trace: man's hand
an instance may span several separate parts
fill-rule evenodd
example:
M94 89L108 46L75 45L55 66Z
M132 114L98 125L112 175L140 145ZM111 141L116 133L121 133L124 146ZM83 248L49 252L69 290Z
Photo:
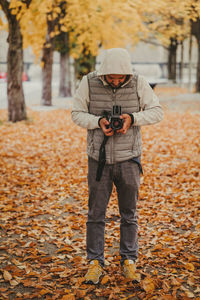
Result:
M111 136L114 134L114 130L113 132L112 128L108 128L109 124L110 125L109 121L105 118L102 118L99 123L100 126L102 130L106 136Z
M131 116L128 114L123 114L119 117L124 120L123 127L121 129L117 130L117 134L118 133L126 134L126 133L128 130L132 122Z

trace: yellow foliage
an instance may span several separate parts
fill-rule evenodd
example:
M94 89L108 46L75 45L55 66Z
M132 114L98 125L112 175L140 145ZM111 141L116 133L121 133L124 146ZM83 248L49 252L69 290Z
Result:
M180 41L185 39L188 35L190 31L190 19L196 18L200 16L200 4L195 0L155 0L150 4L154 4L149 9L149 14L147 17L147 21L152 23L149 26L150 31L154 31L156 35L164 44L168 44L171 37Z
M75 49L75 53L79 47L80 52L86 44L93 55L96 55L100 44L104 46L104 48L125 46L127 43L134 44L138 42L140 34L147 32L146 28L143 23L142 16L140 12L141 8L138 4L141 1L137 1L101 0L94 1L70 0L68 3L67 13L63 21L70 32L71 32L70 37L71 41L75 41L77 45L77 49Z
M31 45L34 53L35 53L36 57L39 57L45 41L47 30L47 15L50 9L49 5L50 3L46 1L44 1L32 0L30 6L27 10L25 15L21 19L21 28L24 39L23 38L24 44L24 48L29 47L27 46Z
M164 44L168 43L171 37L182 40L188 35L190 27L189 23L191 19L196 20L200 15L200 1L192 0L152 0L150 5L148 0L70 0L66 1L66 10L63 17L60 5L64 0L32 0L29 7L22 0L11 0L9 7L12 13L16 15L17 20L20 20L21 29L23 36L23 45L25 48L31 45L36 57L39 57L44 44L46 40L47 30L47 18L52 21L55 20L61 25L60 29L64 32L69 32L70 42L73 43L73 56L77 58L85 47L91 54L96 55L101 44L104 48L117 47L122 47L128 44L133 46L142 38L146 37L153 32ZM51 39L59 33L58 25L50 34ZM2 29L2 21L0 21L0 29Z

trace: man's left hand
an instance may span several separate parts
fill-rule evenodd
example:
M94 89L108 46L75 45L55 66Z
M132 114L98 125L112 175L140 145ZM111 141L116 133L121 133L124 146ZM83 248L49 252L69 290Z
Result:
M128 130L132 122L131 116L128 114L123 114L119 117L124 120L123 127L115 132L119 133L126 134L126 133Z

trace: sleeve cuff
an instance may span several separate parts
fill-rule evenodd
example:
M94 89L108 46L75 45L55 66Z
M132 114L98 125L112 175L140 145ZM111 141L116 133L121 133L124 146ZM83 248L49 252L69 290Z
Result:
M101 129L100 123L100 120L105 117L103 116L101 116L98 120L98 124Z
M133 114L129 113L128 114L131 118L131 125L135 124L134 123L134 118Z

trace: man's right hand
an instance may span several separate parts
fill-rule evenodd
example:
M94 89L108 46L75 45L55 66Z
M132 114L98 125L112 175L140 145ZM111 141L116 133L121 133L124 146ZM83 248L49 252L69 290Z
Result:
M99 123L100 126L102 130L106 136L112 136L114 133L113 129L109 127L108 129L109 124L110 125L109 121L105 118L102 118Z

